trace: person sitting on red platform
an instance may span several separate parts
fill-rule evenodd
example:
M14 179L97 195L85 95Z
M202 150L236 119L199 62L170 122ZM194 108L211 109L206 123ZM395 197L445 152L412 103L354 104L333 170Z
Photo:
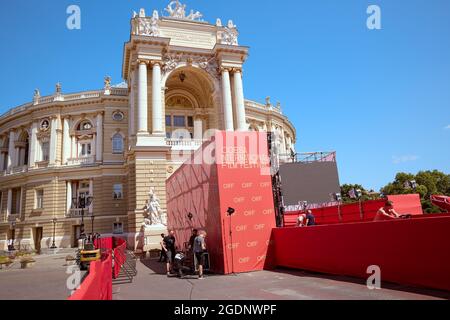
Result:
M307 214L303 213L299 215L297 219L297 227L302 227L306 226L306 215Z
M311 210L307 210L306 219L306 226L315 226L316 224L315 220L315 216L313 214Z
M393 202L388 200L383 207L379 209L374 219L374 221L381 221L386 220L399 219L400 215L395 211L393 204Z

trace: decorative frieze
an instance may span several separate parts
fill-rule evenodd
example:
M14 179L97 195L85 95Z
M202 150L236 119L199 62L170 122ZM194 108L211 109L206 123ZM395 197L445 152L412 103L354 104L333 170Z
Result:
M196 66L204 70L215 77L219 77L219 72L218 63L215 57L203 56L193 55L181 53L169 53L163 56L163 60L164 64L162 69L164 74L166 74L177 68L178 66L183 65L192 66Z

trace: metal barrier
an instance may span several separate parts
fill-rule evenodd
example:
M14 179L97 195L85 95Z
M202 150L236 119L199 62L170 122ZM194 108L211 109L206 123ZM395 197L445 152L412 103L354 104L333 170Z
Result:
M102 254L102 259L91 263L89 273L82 283L79 289L75 291L69 300L112 300L112 289L113 280L122 280L122 276L126 278L128 282L132 282L133 277L137 275L135 260L133 256L126 250L127 244L125 240L113 237L95 239L94 244L95 248L100 249ZM118 285L118 282L113 283Z

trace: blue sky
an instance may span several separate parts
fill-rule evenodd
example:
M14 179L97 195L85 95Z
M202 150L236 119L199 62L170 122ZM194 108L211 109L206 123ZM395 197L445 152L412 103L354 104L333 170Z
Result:
M244 87L246 98L263 101L266 96L271 96L273 102L280 101L285 112L297 128L297 151L337 150L341 183L361 183L369 188L378 189L393 179L397 171L416 172L420 170L437 169L450 173L450 106L450 0L389 0L371 0L250 1L234 0L220 1L186 0L187 8L201 11L206 21L213 22L219 16L224 22L232 18L240 32L239 44L250 46L250 56L245 66ZM40 88L42 96L52 93L56 82L62 82L63 93L102 88L104 75L111 75L115 84L121 82L122 44L129 39L129 20L133 11L143 7L149 12L155 9L161 10L168 4L169 0L116 0L112 1L90 0L83 1L47 0L3 0L0 5L0 70L0 112L29 101L35 88ZM382 13L382 30L369 31L366 27L366 10L369 4L379 5ZM82 30L71 31L66 28L66 8L73 3L81 7Z

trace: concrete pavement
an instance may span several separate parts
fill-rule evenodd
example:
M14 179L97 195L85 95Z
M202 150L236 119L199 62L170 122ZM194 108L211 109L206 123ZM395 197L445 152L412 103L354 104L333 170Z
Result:
M194 277L185 279L169 278L165 275L165 265L154 260L147 259L137 262L138 275L132 283L113 286L113 299L120 300L132 299L137 300L243 300L307 300L322 299L355 300L401 300L450 299L450 293L410 288L398 285L385 284L381 290L370 290L366 287L365 282L354 278L329 276L289 270L263 271L250 273L224 276L214 275L207 276L204 280L199 280Z
M118 300L265 300L311 300L316 299L361 300L385 300L410 299L414 300L435 299L450 299L450 293L431 290L409 288L400 285L384 284L382 290L369 290L363 281L354 278L331 276L288 270L264 271L242 274L222 276L218 275L209 275L203 280L199 280L195 277L189 277L185 279L169 278L165 275L165 264L149 259L137 261L137 274L132 283L113 284L113 299ZM67 268L65 257L71 252L58 252L60 253L35 256L36 264L30 269L21 269L18 262L7 269L0 270L0 300L65 300L70 294L65 282L69 276L66 272Z

